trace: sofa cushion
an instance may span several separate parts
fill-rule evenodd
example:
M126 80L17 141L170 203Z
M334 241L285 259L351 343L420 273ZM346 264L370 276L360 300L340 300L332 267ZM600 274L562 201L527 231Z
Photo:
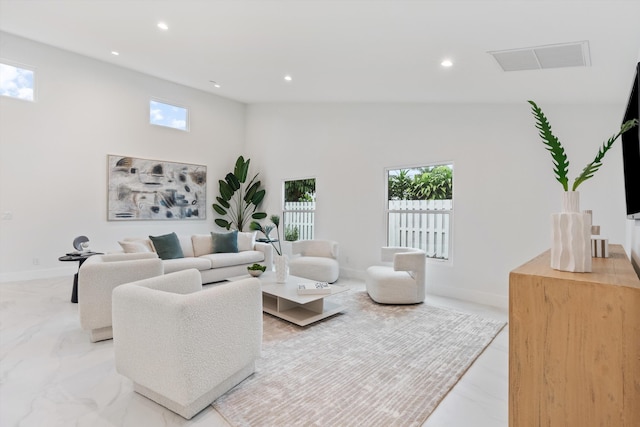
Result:
M237 240L238 250L240 252L245 251L254 250L256 235L256 231L251 232L238 232L238 236Z
M169 259L182 258L184 257L180 243L178 238L175 233L171 233L166 235L156 236L149 236L155 248L156 252L160 258L164 260Z
M126 242L134 242L139 243L146 247L147 248L149 252L155 252L155 250L151 241L148 237L126 237L121 241Z
M211 268L211 263L209 259L201 258L188 257L184 258L163 260L164 274L169 273L194 268L200 271L204 271Z
M183 253L184 258L185 257L191 257L195 256L194 253L192 242L191 235L178 235L179 242Z
M218 268L259 262L264 261L264 253L259 251L245 251L237 253L216 253L202 256L198 258L208 259L211 264L211 268Z
M196 234L191 236L192 246L193 246L194 256L198 257L204 255L213 253L213 246L212 235L209 233L205 234Z
M145 243L141 241L117 241L123 250L124 253L148 253L152 252L150 245Z
M211 232L212 239L213 243L213 253L238 253L238 232L239 231L235 230L230 232L224 233Z

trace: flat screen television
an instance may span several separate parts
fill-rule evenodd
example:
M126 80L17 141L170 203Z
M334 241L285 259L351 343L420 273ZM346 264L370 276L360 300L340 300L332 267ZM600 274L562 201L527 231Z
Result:
M625 184L626 206L627 218L632 219L640 220L640 125L621 135ZM640 61L636 67L636 71L632 88L623 122L633 119L640 119L640 99L639 95L640 87Z

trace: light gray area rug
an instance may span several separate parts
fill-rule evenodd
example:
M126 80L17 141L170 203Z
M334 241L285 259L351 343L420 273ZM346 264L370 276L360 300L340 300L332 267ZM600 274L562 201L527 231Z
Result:
M345 312L316 324L302 328L265 314L263 351L255 374L216 401L214 406L232 426L333 426L420 426L465 372L504 326L504 322L427 305L393 306L375 304L363 291L351 291L330 297L346 306Z

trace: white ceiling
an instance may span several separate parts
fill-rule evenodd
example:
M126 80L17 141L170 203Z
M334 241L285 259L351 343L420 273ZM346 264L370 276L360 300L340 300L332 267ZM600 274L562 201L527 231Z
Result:
M603 1L553 0L438 1L431 0L33 0L0 0L0 30L243 102L353 102L520 103L532 98L540 103L624 103L630 89L635 65L640 57L640 0L607 0ZM589 40L592 66L526 71L503 72L488 51L581 41ZM445 69L439 64L445 58L450 58L455 66ZM158 20L168 23L168 32L156 27ZM294 78L289 84L282 79L287 72ZM214 89L211 79L222 85ZM121 53L116 57L110 53L115 50Z

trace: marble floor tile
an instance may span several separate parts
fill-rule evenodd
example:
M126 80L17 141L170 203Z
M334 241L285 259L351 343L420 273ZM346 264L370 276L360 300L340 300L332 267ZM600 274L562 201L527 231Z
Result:
M70 303L71 277L0 283L0 427L15 426L79 426L83 427L136 426L202 426L225 427L230 425L211 406L188 421L161 406L134 392L131 381L116 373L113 358L113 340L90 343L88 333L80 329L77 304ZM505 327L445 398L423 426L428 427L486 426L495 427L507 427L508 399L508 327ZM507 313L503 310L430 295L426 303L507 320ZM341 279L340 284L363 290L362 281Z

